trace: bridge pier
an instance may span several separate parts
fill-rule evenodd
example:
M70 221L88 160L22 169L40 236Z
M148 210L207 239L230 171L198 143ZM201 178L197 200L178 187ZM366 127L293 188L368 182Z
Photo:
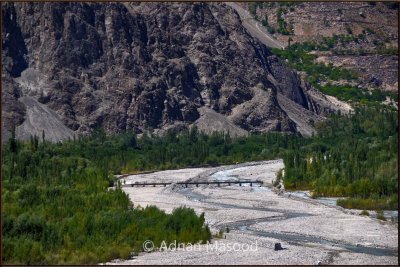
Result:
M239 183L240 186L242 186L242 183Z
M199 187L199 185L200 184L196 183L196 187Z
M153 187L156 187L156 184L153 184Z
M220 187L220 183L216 183L218 184L218 187Z
M252 183L250 183L250 187L252 187Z

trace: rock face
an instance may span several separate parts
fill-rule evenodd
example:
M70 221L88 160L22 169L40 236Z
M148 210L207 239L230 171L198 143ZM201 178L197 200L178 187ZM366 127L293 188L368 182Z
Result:
M236 12L223 4L174 4L148 3L142 4L124 3L7 3L3 5L2 58L2 128L3 138L7 138L13 126L17 128L17 137L26 139L29 134L44 131L54 141L70 138L74 134L87 134L96 128L102 128L109 134L130 131L140 133L146 130L167 128L177 124L191 125L201 118L201 108L210 109L224 117L231 123L249 132L276 131L295 132L298 127L279 104L278 94L285 96L288 100L317 116L335 108L314 103L313 98L298 76L288 69L262 44L255 39L242 27L240 19ZM47 117L32 119L29 114L36 116L51 116L50 123L45 123ZM37 106L47 112L31 111Z

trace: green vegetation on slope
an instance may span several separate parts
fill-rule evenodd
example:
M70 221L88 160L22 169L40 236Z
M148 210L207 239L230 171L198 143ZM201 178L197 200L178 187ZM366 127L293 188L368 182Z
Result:
M278 27L277 32L282 34L285 35L289 35L292 33L292 29L290 28L289 27L288 23L285 21L282 15L283 14L287 12L287 10L280 7L277 11L277 19Z
M268 8L276 6L280 7L277 10L276 15L277 19L278 29L273 28L268 22L268 17L266 13L265 16L261 21L262 25L266 27L268 31L273 34L277 32L284 35L291 35L293 31L293 26L285 21L282 15L287 13L289 9L292 13L294 10L294 6L298 5L301 2L295 2L297 3L291 2L253 2L249 4L249 12L253 15L254 19L260 21L257 15L257 8Z
M325 43L318 45L309 42L301 43L303 44L296 43L284 50L273 48L271 50L274 54L285 60L290 67L298 71L302 71L306 73L308 82L315 88L326 94L334 96L341 100L356 102L360 102L364 104L375 105L380 103L385 100L386 96L391 96L391 94L377 90L373 90L369 93L367 89L360 88L346 84L342 85L333 85L333 82L342 80L350 82L357 79L357 76L349 70L342 68L334 67L331 63L327 65L323 63L317 63L313 61L318 57L316 55L309 53L314 50L325 50L325 44L327 49L330 49L330 46L333 46L332 38L325 38Z

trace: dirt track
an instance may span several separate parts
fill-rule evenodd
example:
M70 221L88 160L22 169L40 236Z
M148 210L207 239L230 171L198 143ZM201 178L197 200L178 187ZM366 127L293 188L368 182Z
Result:
M237 4L233 2L225 2L225 4L229 6L238 12L239 16L241 17L243 26L255 37L264 44L269 47L276 48L281 48L279 49L285 48L286 45L275 39L264 27L260 26L258 22L249 14L249 12Z

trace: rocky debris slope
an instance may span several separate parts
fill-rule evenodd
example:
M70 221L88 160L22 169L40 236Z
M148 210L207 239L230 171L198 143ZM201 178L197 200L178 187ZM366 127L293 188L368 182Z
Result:
M46 137L46 133L44 137L52 142L56 142L67 139L73 139L74 135L73 131L64 125L58 115L52 110L45 105L42 104L33 98L28 96L24 96L18 100L26 106L26 117L24 121L16 130L16 135L25 140L29 139L31 135L35 135L42 138L43 133L43 129L47 129L47 138Z
M276 131L295 132L297 127L279 103L277 93L282 94L290 101L313 113L322 114L339 108L327 102L322 107L314 101L310 89L305 86L297 75L287 68L261 43L250 35L242 25L239 15L232 9L224 4L109 3L5 3L2 10L2 48L2 116L3 122L2 133L7 139L13 126L17 127L17 137L25 139L30 134L45 131L45 135L54 140L62 140L74 134L87 134L96 128L102 128L109 134L132 130L138 133L149 130L188 126L199 120L202 114L198 109L205 107L225 117L229 123L248 132ZM46 112L29 113L33 106L44 108ZM39 121L44 122L51 113L51 128L45 124L34 124ZM43 116L32 120L28 115ZM27 104L26 96L33 105Z
M200 117L195 123L199 130L210 134L214 132L228 132L232 136L246 136L248 132L236 125L225 116L218 113L211 109L206 107L203 107L198 109Z

